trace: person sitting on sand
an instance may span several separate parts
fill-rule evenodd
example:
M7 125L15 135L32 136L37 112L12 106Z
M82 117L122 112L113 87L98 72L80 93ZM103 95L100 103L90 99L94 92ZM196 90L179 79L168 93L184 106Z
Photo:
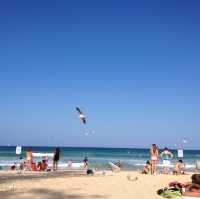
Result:
M184 169L185 169L185 165L182 160L180 160L176 162L174 166L173 174L177 175L181 174L185 174Z
M152 172L152 166L149 160L148 162L147 160L146 164L143 169L142 174L151 174Z
M120 160L116 162L115 165L119 167L121 169L123 165L121 161Z
M11 166L10 169L12 170L16 170L16 164L15 164Z
M90 164L88 159L86 156L83 161L84 165L84 167L87 171L87 175L94 175L94 171L91 164Z
M192 182L182 183L184 184L180 183L176 183L179 184L180 184L181 189L183 190L182 193L184 199L184 196L195 198L200 198L200 174L193 174L191 177Z
M19 169L22 170L23 170L25 166L24 163L23 157L20 157L19 165Z
M44 159L42 161L37 164L37 170L42 171L47 171L48 167L47 161Z
M31 166L31 170L33 171L37 171L37 167L35 162L32 161Z

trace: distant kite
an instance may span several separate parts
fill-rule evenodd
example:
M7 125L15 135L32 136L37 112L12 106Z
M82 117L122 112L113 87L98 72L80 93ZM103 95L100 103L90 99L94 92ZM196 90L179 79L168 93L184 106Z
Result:
M79 113L79 117L82 123L83 122L85 125L86 123L86 118L82 111L81 111L79 107L76 107L77 112Z

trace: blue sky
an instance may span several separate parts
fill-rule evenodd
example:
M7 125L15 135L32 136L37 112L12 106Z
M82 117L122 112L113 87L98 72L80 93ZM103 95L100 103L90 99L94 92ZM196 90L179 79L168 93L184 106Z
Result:
M0 93L0 145L12 144L29 145L93 146L128 147L148 147L153 143L157 143L160 147L166 145L170 147L180 144L180 140L185 137L188 141L187 148L199 148L200 132L200 77L200 24L199 1L170 0L166 1L102 1L51 1L11 1L0 1ZM79 122L75 109L78 104L87 116L88 122L85 126ZM88 137L84 134L89 131Z

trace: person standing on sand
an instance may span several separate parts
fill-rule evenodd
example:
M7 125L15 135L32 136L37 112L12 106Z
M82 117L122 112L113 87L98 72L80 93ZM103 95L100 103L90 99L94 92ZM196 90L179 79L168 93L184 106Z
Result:
M151 172L152 174L156 174L157 167L158 157L158 149L156 145L157 144L152 144L152 146L150 150L151 162L152 167L151 168Z
M58 168L58 164L60 157L60 149L58 148L56 148L54 152L53 163L53 169L55 172Z
M26 157L28 170L31 170L32 162L33 159L32 150L33 149L29 148L26 153Z
M168 169L171 164L171 160L173 157L173 155L171 151L166 147L165 147L163 151L160 155L163 161L163 168L164 166L163 171L164 174L168 174L168 172L169 174Z

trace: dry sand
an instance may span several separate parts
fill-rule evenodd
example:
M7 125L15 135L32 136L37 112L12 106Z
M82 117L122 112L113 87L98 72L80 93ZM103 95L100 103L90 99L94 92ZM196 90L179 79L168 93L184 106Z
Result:
M185 182L190 181L191 175L176 176L172 175L142 175L135 172L126 172L114 173L108 172L104 176L101 172L94 176L77 175L68 172L42 173L33 173L35 174L27 173L19 175L14 172L8 172L2 171L0 174L0 198L3 199L55 199L122 199L157 199L162 198L155 193L160 188L167 186L170 181L176 180L181 182ZM139 178L135 181L131 181L127 179L127 175L130 175L133 180L135 177Z

